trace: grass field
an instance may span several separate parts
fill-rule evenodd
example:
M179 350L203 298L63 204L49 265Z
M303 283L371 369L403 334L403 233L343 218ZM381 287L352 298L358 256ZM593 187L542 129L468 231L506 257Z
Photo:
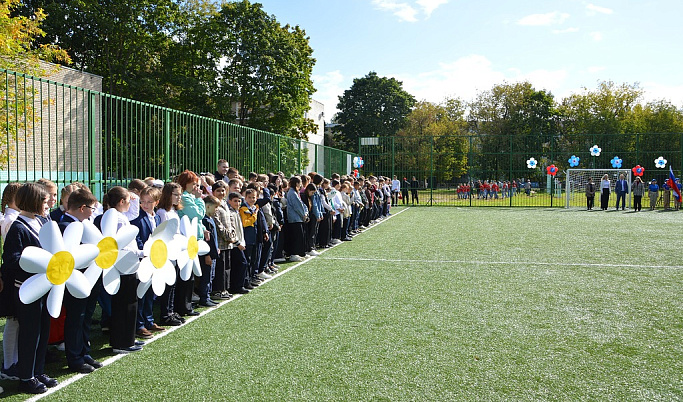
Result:
M126 356L48 396L45 400L333 400L680 400L683 396L683 268L680 233L683 214L658 212L632 213L554 209L494 208L413 208L401 211L375 227L305 263L288 270L246 296L230 302L146 346L142 352ZM7 393L14 390L16 385L2 381ZM24 395L8 396L8 400L22 399ZM71 376L62 372L61 381Z

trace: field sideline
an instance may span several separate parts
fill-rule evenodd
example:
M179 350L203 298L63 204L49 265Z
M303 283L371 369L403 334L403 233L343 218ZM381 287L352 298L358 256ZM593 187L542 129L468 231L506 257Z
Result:
M674 400L683 398L683 266L680 235L681 213L505 208L410 208L318 257L287 270L252 293L225 304L146 346L142 352L125 356L50 395L42 400L249 400L635 400ZM9 395L7 400L22 400L26 395ZM16 386L3 380L6 393ZM71 374L57 377L64 382Z

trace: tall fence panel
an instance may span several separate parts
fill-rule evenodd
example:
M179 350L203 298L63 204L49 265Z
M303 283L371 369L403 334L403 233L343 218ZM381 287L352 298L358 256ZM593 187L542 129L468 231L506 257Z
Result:
M198 172L214 172L218 158L223 158L243 173L253 171L261 173L282 171L288 176L318 170L327 175L334 172L347 173L351 171L352 154L342 151L296 139L163 107L127 99L6 70L0 70L0 90L2 94L0 109L0 187L15 181L32 181L42 178L50 179L60 187L75 181L85 182L98 197L110 187L116 185L126 186L132 178L153 177L167 181L186 169Z

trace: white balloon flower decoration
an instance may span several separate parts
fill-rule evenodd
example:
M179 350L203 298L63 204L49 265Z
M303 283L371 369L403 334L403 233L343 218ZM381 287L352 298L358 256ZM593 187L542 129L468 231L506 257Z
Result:
M101 221L101 231L90 221L84 221L83 243L94 244L99 248L100 252L96 259L91 263L85 274L92 285L102 276L104 289L111 295L117 294L120 286L120 275L126 275L135 273L139 264L137 254L123 248L133 241L140 230L134 225L123 226L117 230L118 218L118 212L113 209L105 211Z
M535 169L537 166L537 162L532 156L530 159L526 161L527 165L527 167L531 169Z
M589 148L589 149L591 156L600 156L602 150L601 149L598 145L594 145L593 147Z
M161 296L165 289L166 285L170 286L174 284L176 279L176 272L174 266L171 261L176 260L180 251L179 245L175 243L174 238L179 226L179 221L175 218L163 222L156 228L144 245L143 251L145 256L141 261L137 273L140 283L137 288L137 295L141 299L151 286L155 295Z
M180 253L177 259L177 263L180 270L180 278L184 281L189 280L193 271L196 276L202 276L198 255L207 255L210 250L209 245L203 240L197 240L198 226L198 220L195 216L191 222L187 216L182 216L180 223L180 231L181 235L176 235L175 239L180 245Z
M654 160L656 168L665 168L668 161L661 156Z
M99 252L98 247L91 245L81 244L83 226L82 222L73 222L66 227L63 236L56 222L50 221L43 225L39 232L41 247L29 246L24 249L20 258L19 265L27 272L35 274L23 282L19 290L19 297L22 303L29 304L34 302L49 292L47 300L47 308L50 315L55 318L60 316L65 288L76 298L84 298L89 296L92 286L83 273L77 270L85 267L95 259Z

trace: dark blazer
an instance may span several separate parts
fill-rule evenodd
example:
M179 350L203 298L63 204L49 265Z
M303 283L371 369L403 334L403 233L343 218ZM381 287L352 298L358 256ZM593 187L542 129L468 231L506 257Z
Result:
M213 218L205 215L202 221L205 227L211 234L210 238L207 242L210 247L210 251L208 255L214 260L218 258L219 254L218 247L216 226Z
M56 222L60 222L61 217L64 215L64 212L61 207L59 207L49 213L50 219Z
M625 180L617 180L615 184L615 192L618 194L627 194L629 191L628 186L628 182Z
M139 216L130 222L134 226L138 227L139 231L136 237L137 246L141 251L144 247L144 244L149 238L153 231L151 221L147 213L141 210L141 212ZM155 227L159 226L161 222L161 217L158 215L154 215L154 220L156 224Z

